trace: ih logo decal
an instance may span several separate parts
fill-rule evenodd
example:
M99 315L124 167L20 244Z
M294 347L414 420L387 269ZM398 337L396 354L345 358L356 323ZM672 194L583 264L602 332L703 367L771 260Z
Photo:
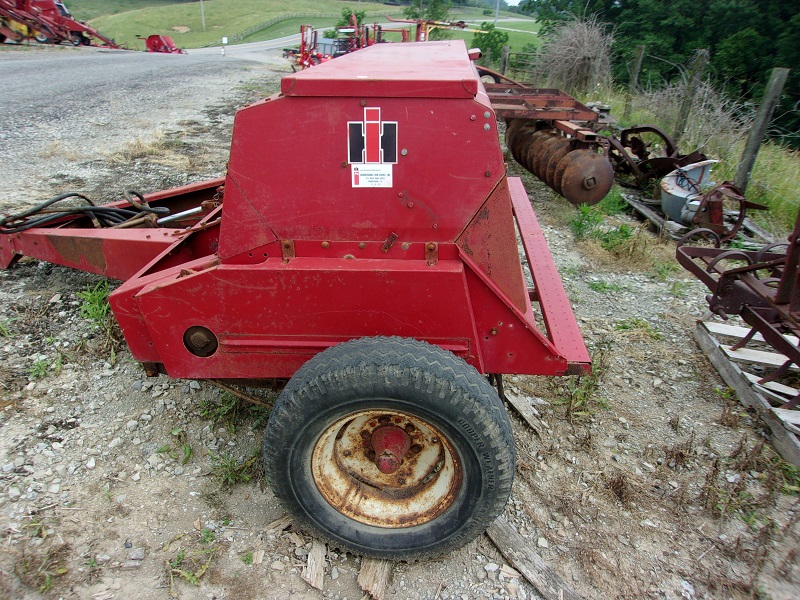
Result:
M397 122L389 122L381 121L381 109L377 107L364 107L364 117L362 122L348 122L348 163L353 164L397 164Z

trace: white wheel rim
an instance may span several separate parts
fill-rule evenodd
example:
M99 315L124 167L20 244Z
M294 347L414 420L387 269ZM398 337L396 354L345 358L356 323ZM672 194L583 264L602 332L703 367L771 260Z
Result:
M380 410L359 411L339 420L324 431L314 447L311 462L313 479L319 492L332 507L342 514L363 524L391 528L405 528L427 523L446 511L456 499L463 480L462 467L451 444L439 431L424 420L404 412ZM383 473L375 465L370 435L377 429L387 424L406 430L411 438L412 446L395 473Z

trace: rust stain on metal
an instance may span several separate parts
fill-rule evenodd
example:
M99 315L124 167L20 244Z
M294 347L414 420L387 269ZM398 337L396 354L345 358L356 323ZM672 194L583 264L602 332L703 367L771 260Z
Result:
M377 414L360 414L345 422L341 421L322 435L314 451L312 461L312 471L317 488L329 503L342 513L360 522L381 527L408 527L428 522L446 510L454 501L461 486L463 477L460 464L453 448L445 438L424 421L403 413ZM399 460L397 468L388 472L379 468L380 457L376 457L376 449L384 454L386 445L382 435L388 429L407 438L409 445L395 455Z
M438 261L438 244L434 242L428 242L425 246L425 255L426 261L429 266L435 265Z
M87 263L99 269L104 272L106 268L106 261L103 249L103 240L99 238L70 237L51 235L47 239L59 255L67 262L77 265Z
M384 253L388 252L398 239L398 234L392 232L388 237L384 243L381 249Z
M293 240L285 240L281 242L282 256L285 262L292 258L295 258L295 246Z

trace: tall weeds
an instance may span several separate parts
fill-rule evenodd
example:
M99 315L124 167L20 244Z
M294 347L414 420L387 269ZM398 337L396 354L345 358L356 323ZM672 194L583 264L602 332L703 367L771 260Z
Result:
M577 19L559 24L544 39L536 54L530 76L531 80L542 86L559 88L573 95L584 95L592 90L608 88L611 84L611 48L613 36L603 23L599 22L594 16L584 19Z

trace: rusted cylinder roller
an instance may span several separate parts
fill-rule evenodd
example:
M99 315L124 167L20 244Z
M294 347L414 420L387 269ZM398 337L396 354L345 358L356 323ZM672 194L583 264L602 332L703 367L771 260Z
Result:
M533 158L531 161L531 171L541 180L545 181L545 171L549 158L564 138L560 136L553 136L545 140L545 141L533 154Z
M543 179L548 186L555 190L554 178L556 168L560 161L570 152L574 149L573 142L566 138L561 138L557 146L549 155Z
M523 119L512 119L507 121L507 125L505 133L505 138L506 146L510 149L513 139L514 135L527 125L531 125L530 121Z
M560 189L559 193L565 197L569 202L576 205L585 204L592 205L597 203L605 197L613 185L614 179L614 171L609 161L603 156L591 150L581 149L568 153L560 162L556 169L556 179L563 163L564 165L558 185Z
M614 174L611 164L605 157L589 149L575 150L576 141L565 137L554 130L546 128L536 129L545 123L514 119L508 122L506 133L506 143L516 161L573 204L594 204L600 201L608 192L613 184Z
M524 165L525 156L530 143L531 137L537 133L536 129L532 127L525 127L521 128L510 136L508 146L513 156L518 163Z
M547 130L540 130L528 140L528 146L523 155L523 160L521 163L527 170L533 172L533 164L536 154L539 150L552 136L551 132Z

